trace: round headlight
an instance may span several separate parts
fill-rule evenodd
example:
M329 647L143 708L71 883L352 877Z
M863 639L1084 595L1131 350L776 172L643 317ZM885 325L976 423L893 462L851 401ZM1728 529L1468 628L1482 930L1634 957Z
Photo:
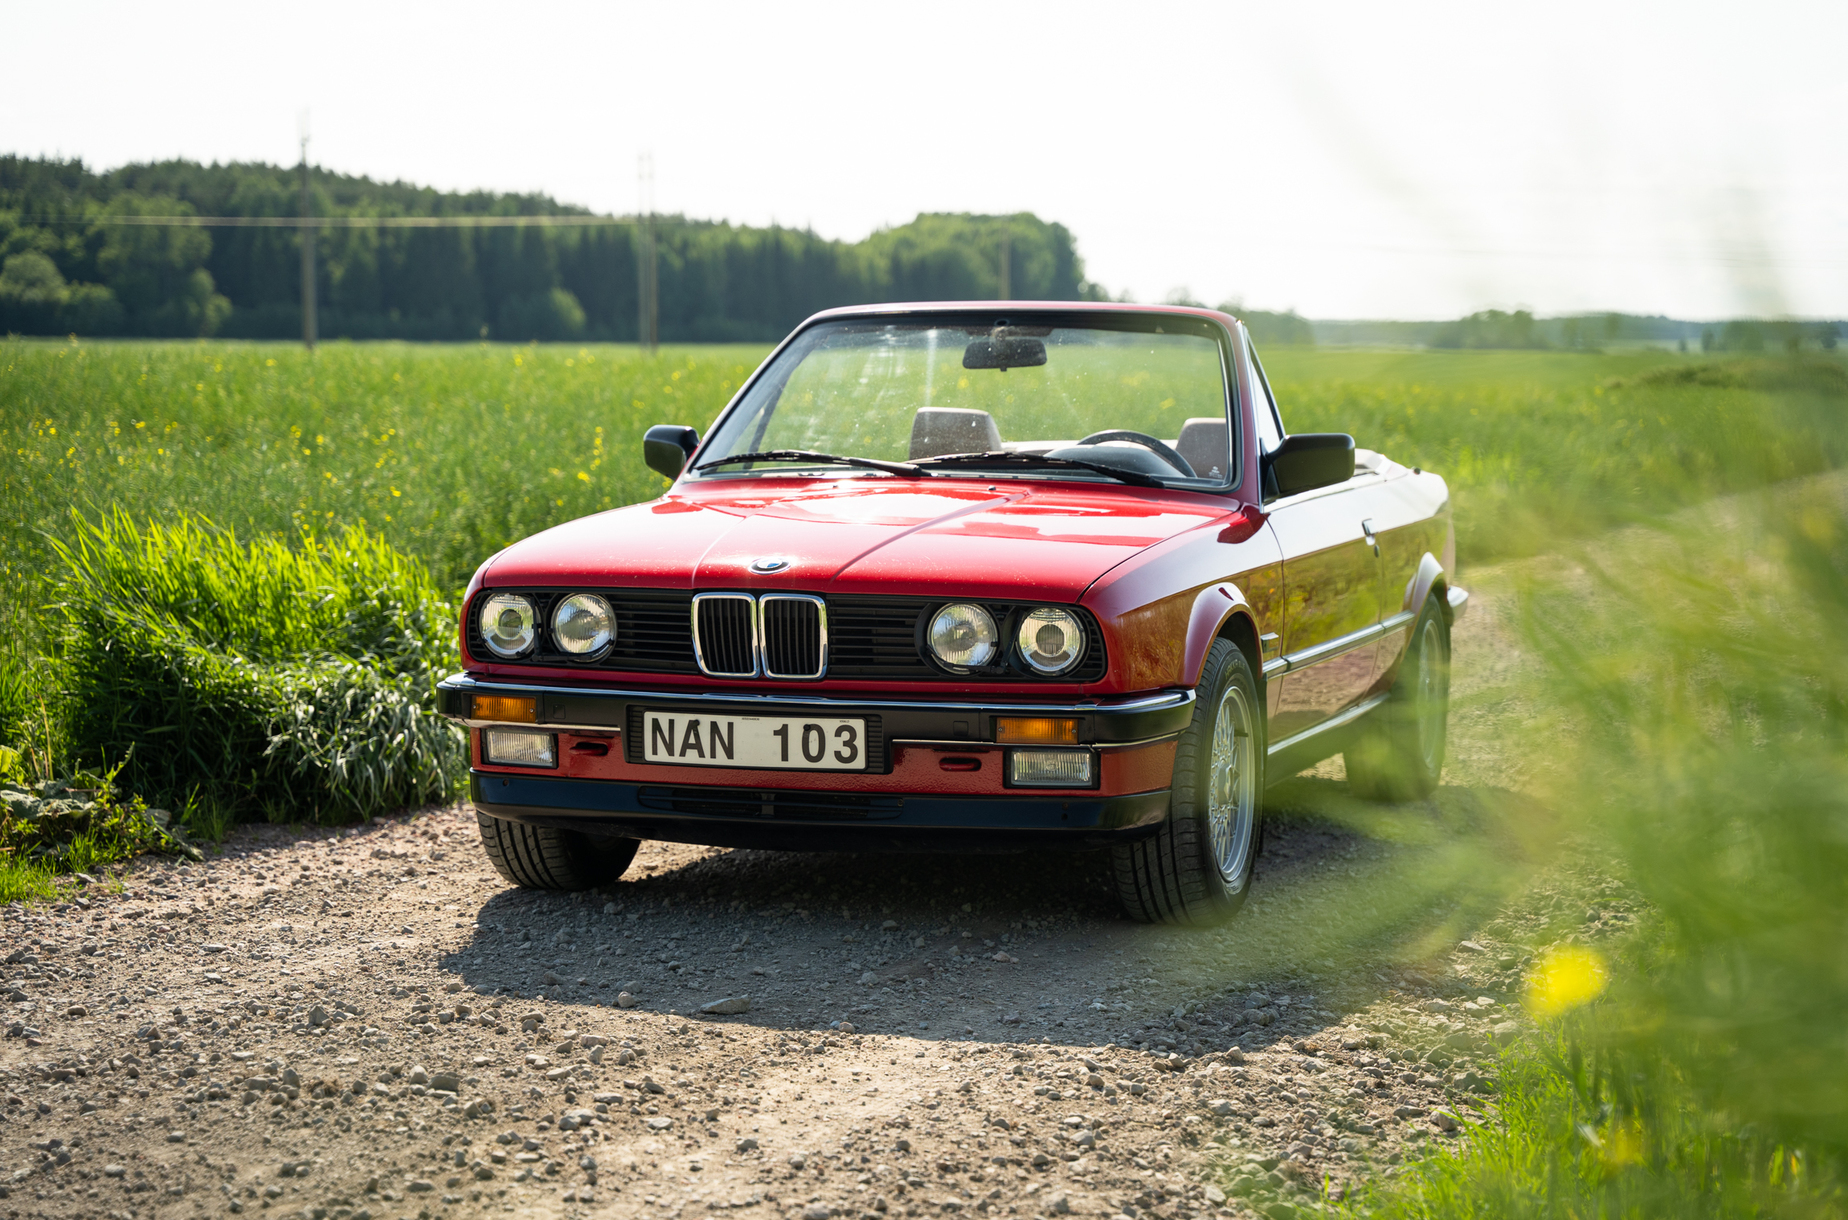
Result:
M946 606L939 610L930 623L928 637L931 650L940 662L954 669L978 668L988 664L995 658L999 634L994 618L979 605L961 603Z
M533 603L526 597L515 594L495 594L484 601L480 613L480 628L486 646L498 657L509 658L520 656L531 649L536 639L536 617Z
M552 633L557 646L564 652L575 655L588 655L603 649L615 638L616 625L612 610L606 600L596 595L574 594L561 601L552 615Z
M1017 639L1017 646L1022 659L1031 669L1040 674L1055 675L1069 670L1081 660L1085 649L1085 636L1082 626L1076 616L1066 610L1042 606L1030 612L1021 621Z

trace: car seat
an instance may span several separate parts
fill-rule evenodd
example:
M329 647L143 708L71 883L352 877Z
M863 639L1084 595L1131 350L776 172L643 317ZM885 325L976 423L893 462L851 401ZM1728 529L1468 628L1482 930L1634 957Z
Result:
M1224 417L1197 417L1186 419L1174 447L1200 478L1219 480L1226 478L1229 470L1231 453L1229 427Z
M999 451L1004 447L997 427L989 412L975 409L923 408L916 411L909 444L909 459L914 460L958 453Z

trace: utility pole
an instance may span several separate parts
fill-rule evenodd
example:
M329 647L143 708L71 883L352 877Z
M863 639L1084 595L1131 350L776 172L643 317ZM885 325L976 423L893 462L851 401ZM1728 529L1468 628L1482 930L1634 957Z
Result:
M657 352L659 341L658 265L653 209L653 174L652 153L642 153L638 158L638 235L637 264L638 286L638 342L651 356Z
M1009 222L1004 219L999 242L998 298L1004 300L1011 299L1011 235Z
M300 235L302 299L302 336L305 348L312 352L317 339L317 322L315 264L315 246L316 228L311 219L310 188L310 172L308 158L308 139L305 114L301 138L301 189L300 204L301 224L298 231Z

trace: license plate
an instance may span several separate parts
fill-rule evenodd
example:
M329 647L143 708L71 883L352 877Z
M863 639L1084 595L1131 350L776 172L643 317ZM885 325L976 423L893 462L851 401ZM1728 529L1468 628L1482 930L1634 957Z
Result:
M651 763L751 769L864 770L866 766L865 720L797 717L716 716L644 711L644 760Z

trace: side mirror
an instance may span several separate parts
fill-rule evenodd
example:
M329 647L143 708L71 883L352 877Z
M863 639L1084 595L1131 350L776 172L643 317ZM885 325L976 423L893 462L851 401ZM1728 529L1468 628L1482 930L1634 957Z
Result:
M643 439L644 459L647 466L670 480L677 479L698 446L699 438L695 428L683 425L657 425L647 429Z
M1303 433L1287 436L1278 447L1264 457L1264 483L1277 497L1288 496L1346 481L1353 476L1355 443L1351 435L1336 433Z

